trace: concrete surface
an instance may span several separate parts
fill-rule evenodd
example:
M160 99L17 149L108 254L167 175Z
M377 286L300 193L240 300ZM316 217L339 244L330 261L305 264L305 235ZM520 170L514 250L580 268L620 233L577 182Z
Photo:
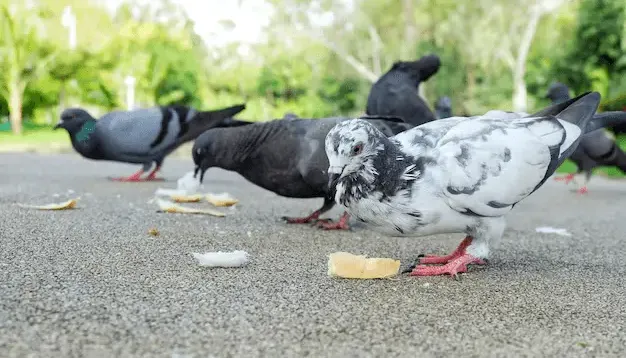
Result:
M306 214L321 205L321 199L301 200L282 198L248 183L238 175L215 169L208 171L207 191L229 192L242 201L225 218L157 213L155 204L147 203L157 187L175 187L175 180L193 168L190 160L166 160L163 174L169 181L160 183L117 183L106 181L105 176L132 174L139 166L85 160L75 155L0 154L0 357L324 357L622 357L626 355L625 221L626 182L593 177L588 196L576 196L564 184L551 181L509 214L509 226L500 245L494 248L489 267L473 269L458 282L447 277L419 278L405 276L386 280L336 280L327 277L327 255L338 250L397 259L408 265L419 253L446 253L458 245L463 235L445 235L417 238L388 238L359 227L350 232L326 232L304 225L288 225L280 221L281 214ZM191 252L246 249L251 255L251 263L244 268L212 269L198 266ZM79 208L71 211L39 211L17 207L16 202L32 204L58 202L80 194ZM537 226L551 226L570 230L572 237L535 233ZM149 228L158 228L159 237L148 236ZM334 218L341 212L336 207L331 213Z

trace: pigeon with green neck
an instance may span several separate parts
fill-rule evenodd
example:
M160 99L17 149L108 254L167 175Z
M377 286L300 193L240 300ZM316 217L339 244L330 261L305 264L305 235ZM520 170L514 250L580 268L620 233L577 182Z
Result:
M162 106L125 111L114 111L106 114L97 120L82 108L70 108L63 111L60 120L54 129L63 128L68 132L73 148L83 157L94 160L103 160L137 164L142 164L143 168L129 177L111 178L117 181L144 181L163 180L155 176L161 167L166 156L183 144L196 139L200 134L209 129L219 127L234 127L249 124L231 118L246 108L244 104L212 111L200 111L184 106ZM152 163L157 164L144 180L140 177L152 167Z

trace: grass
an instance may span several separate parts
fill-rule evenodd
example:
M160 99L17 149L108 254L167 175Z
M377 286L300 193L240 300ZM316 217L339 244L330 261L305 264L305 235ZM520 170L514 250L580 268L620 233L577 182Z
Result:
M594 169L593 173L596 175L606 176L612 178L622 178L626 176L619 170L615 167L599 167ZM557 169L556 173L575 173L577 169L575 164L569 160L567 160ZM626 152L626 135L621 135L616 137L616 142L621 149Z
M50 129L25 129L21 136L15 136L12 132L0 131L0 152L15 151L33 151L42 153L53 152L70 149L71 145L67 132L63 130L54 131Z

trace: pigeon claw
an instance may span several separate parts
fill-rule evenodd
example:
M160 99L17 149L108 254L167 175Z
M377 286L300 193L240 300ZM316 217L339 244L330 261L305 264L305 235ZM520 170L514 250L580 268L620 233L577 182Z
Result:
M423 255L418 256L418 260L420 264L445 264L465 254L466 248L471 244L472 240L471 236L466 236L462 241L456 249L450 254L444 256L430 255Z
M457 281L459 278L458 274L467 272L467 266L471 264L485 264L485 261L469 254L464 254L441 266L434 266L418 265L411 271L410 276L436 276L448 274Z
M139 182L144 181L141 177L141 176L144 172L143 170L139 170L139 171L135 173L128 177L109 178L113 181L126 182Z
M348 224L349 214L346 212L343 213L338 222L335 223L328 219L320 220L318 220L317 227L326 230L350 230L350 228Z
M582 195L583 194L589 193L588 192L588 190L586 186L584 186L580 188L577 191L577 193Z
M325 230L350 230L350 229L349 225L345 222L341 220L337 222L333 222L330 220L323 220L325 221L320 220L317 224L317 227L322 229Z
M164 178L158 178L156 177L156 173L160 170L160 166L157 166L154 170L149 173L149 175L144 179L147 181L164 181Z
M310 215L306 217L293 217L283 216L282 219L291 224L300 224L313 223L317 222L318 218L320 214L317 212L315 212Z

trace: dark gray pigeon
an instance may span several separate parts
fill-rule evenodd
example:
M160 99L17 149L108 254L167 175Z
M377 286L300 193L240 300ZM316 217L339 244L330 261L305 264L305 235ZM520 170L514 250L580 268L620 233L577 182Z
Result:
M416 61L408 62L395 62L391 68L373 84L367 101L366 114L371 115L383 115L399 117L405 120L405 122L416 126L435 120L435 116L431 110L418 94L418 88L421 82L425 82L439 70L441 63L439 57L433 54L425 56Z
M437 102L436 101L435 110L436 114L439 119L448 118L453 116L452 111L451 103L451 99L447 96L446 96L439 98Z
M328 211L334 206L333 194L328 190L328 161L324 149L324 138L333 125L349 119L336 117L320 119L279 119L267 122L261 122L237 128L217 128L206 131L196 139L193 147L192 154L195 165L195 177L199 171L201 183L208 168L215 167L237 172L252 183L282 196L292 198L325 198L322 207L306 217L283 217L288 223L306 223L317 222L323 229L347 229L348 216L345 212L337 223L327 220L319 220L319 216ZM389 117L371 116L367 120L386 135L393 135L412 127L398 118Z
M582 194L588 191L587 186L592 174L594 168L601 166L615 166L626 174L626 155L610 136L604 129L598 129L583 136L579 145L570 157L577 167L576 174L585 173L585 179L583 185L578 189L578 193ZM570 99L569 89L565 84L558 82L554 82L550 87L545 98L551 99L553 104L561 103ZM575 173L557 177L554 180L563 181L567 184L574 179Z
M232 117L246 108L242 104L222 109L211 111L200 111L184 106L164 106L125 111L112 111L97 120L82 108L70 108L63 111L59 122L53 129L64 128L69 134L72 145L77 152L87 159L143 164L143 168L131 176L124 178L111 178L117 181L132 181L159 180L156 175L166 156L184 143L195 139L206 130L216 127L239 127L250 123L233 119ZM141 179L141 175L152 167L153 161L157 166L145 179Z
M382 133L365 121L358 119L342 122L330 130L325 141L325 148L329 161L329 191L335 192L335 200L357 219L373 229L391 236L423 236L439 234L464 233L465 237L457 249L449 255L420 257L420 264L409 270L415 276L452 275L467 271L467 266L473 264L486 264L492 245L497 244L506 226L505 216L520 202L539 189L576 148L583 133L603 127L612 121L611 117L593 118L601 98L597 92L591 92L527 116L501 111L490 111L478 117L452 117L431 122L390 137Z

